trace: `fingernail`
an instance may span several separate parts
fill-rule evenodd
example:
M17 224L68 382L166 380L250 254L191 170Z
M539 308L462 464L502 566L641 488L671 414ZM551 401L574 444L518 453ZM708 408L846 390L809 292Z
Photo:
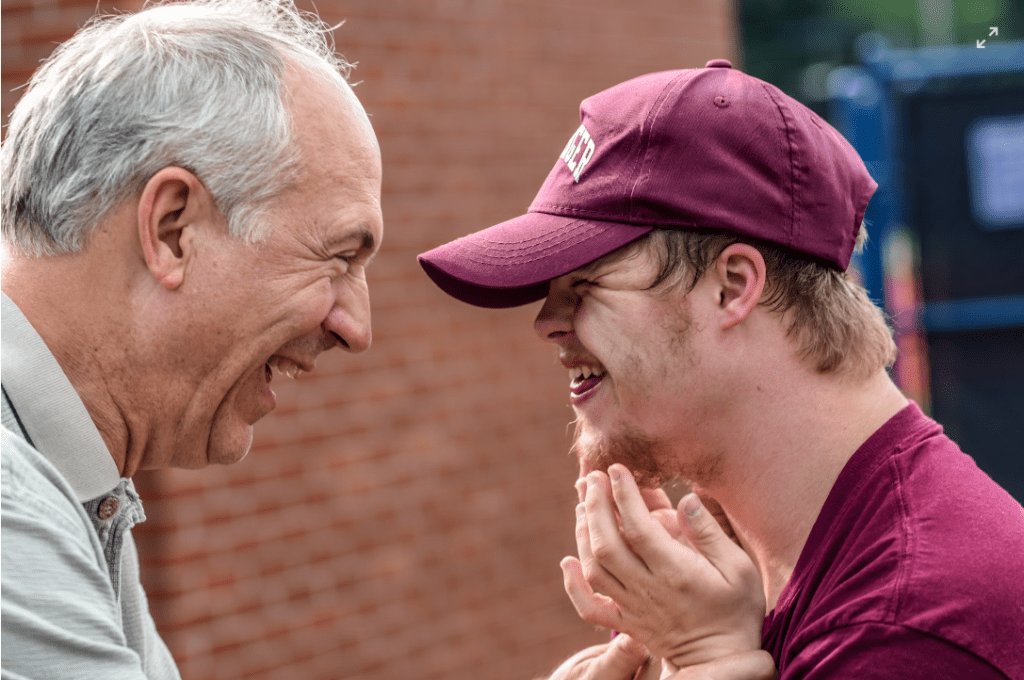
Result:
M614 466L609 468L608 472L612 482L617 483L621 480L621 470L617 467Z
M700 513L702 506L699 499L696 494L690 493L683 499L683 510L686 515L691 518L695 517Z
M586 489L586 481L583 479L578 479L575 484L575 488L577 492L579 501L583 501L585 497Z

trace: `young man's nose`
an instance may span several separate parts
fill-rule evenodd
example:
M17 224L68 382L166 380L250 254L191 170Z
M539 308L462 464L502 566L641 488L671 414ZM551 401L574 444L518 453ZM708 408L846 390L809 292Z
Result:
M543 306L537 316L534 323L535 331L542 340L557 342L562 339L573 331L572 321L578 299L563 277L551 282L548 295Z

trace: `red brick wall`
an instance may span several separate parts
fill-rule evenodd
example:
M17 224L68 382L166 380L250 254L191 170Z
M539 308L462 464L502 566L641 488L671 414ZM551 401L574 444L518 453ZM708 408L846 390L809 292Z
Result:
M531 330L536 307L490 312L455 303L429 284L414 260L417 252L524 211L578 122L579 100L629 77L660 69L701 66L709 58L737 56L733 9L728 0L316 0L324 19L348 22L335 33L339 51L359 64L357 92L371 116L383 149L385 241L370 272L375 344L365 355L324 356L315 372L293 383L276 378L279 408L259 425L251 455L234 467L141 474L137 479L149 518L137 533L154 616L186 680L234 678L525 679L548 671L569 653L606 637L579 621L562 590L558 560L573 551L574 461L569 456L566 373ZM3 120L38 60L92 13L95 4L70 0L3 0Z

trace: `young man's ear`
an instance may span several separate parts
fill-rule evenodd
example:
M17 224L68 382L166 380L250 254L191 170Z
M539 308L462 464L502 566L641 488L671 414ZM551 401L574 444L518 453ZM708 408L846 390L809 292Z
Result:
M168 290L176 289L182 284L188 264L195 253L197 224L217 219L217 208L204 184L192 173L180 167L168 166L159 171L145 184L139 201L137 221L141 249L148 268L154 277Z
M721 328L725 330L739 324L751 314L760 300L766 281L766 268L763 257L755 247L741 243L734 243L725 249L715 262L714 269L719 287L719 306L721 313Z

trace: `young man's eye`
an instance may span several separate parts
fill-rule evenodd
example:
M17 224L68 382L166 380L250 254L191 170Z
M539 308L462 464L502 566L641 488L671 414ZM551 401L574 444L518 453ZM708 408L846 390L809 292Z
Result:
M591 286L596 284L588 279L578 279L571 284L571 288L576 288L586 286Z

